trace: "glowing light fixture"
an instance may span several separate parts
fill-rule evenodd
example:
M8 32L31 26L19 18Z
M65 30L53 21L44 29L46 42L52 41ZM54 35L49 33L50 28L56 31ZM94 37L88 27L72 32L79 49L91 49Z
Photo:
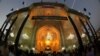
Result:
M76 48L76 45L73 45L73 48Z
M35 48L33 46L32 50L35 51Z
M62 51L65 50L65 47L62 47Z
M52 38L51 32L50 34L48 31L46 38L46 42L45 40L46 44L46 45L50 45Z
M12 42L13 45L16 43Z
M81 37L83 38L86 37L86 34L82 33Z
M75 35L74 37L74 34L70 33L70 35L66 38L69 39L74 39Z
M25 33L23 34L22 35L23 39L29 39L29 36Z
M23 45L19 46L22 47L23 47Z
M46 39L48 40L52 40L52 36L51 33L48 32L47 35Z
M14 33L12 31L10 34L11 37L14 37Z

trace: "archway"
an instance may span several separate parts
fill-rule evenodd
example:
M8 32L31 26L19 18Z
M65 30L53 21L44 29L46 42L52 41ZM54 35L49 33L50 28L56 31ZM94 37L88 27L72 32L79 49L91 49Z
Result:
M60 33L58 29L53 26L43 26L37 30L36 37L36 46L35 47L38 52L42 52L40 51L44 52L46 51L53 52L59 52L59 51L61 47L60 37Z

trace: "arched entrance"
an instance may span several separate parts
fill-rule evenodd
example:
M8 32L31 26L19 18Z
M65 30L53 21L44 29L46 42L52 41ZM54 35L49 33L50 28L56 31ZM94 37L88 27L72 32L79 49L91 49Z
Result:
M52 52L59 52L59 51L61 47L60 37L60 33L58 29L57 29L53 26L44 26L42 27L37 30L36 37L36 43L35 47L38 52L42 52L40 51L45 52L47 51Z

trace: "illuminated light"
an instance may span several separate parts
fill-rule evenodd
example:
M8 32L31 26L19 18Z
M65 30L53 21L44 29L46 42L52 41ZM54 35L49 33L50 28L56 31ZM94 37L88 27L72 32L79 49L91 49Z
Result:
M65 50L65 47L62 47L62 51Z
M12 42L13 45L16 43Z
M86 37L86 34L82 33L81 37L83 38Z
M45 43L46 41L46 45L50 45L52 38L51 33L48 32L47 35Z
M23 34L22 35L23 39L29 39L29 36L25 33Z
M10 36L13 37L14 37L14 33L10 33Z
M48 40L52 40L52 36L51 33L48 32L47 35L46 39Z
M33 46L32 50L35 51L35 48Z
M50 49L50 47L48 46L45 48Z
M75 35L74 37L74 34L73 34L69 33L71 34L66 38L69 39L74 39Z
M19 46L22 47L23 47L23 45Z
M76 48L76 45L73 45L73 48Z
M46 40L45 43L46 41L46 45L50 45L50 41Z

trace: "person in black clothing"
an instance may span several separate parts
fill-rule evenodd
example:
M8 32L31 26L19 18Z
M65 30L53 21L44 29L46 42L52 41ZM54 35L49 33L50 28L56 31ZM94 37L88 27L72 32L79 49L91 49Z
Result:
M34 56L37 55L33 53L33 50L30 50L29 56Z

